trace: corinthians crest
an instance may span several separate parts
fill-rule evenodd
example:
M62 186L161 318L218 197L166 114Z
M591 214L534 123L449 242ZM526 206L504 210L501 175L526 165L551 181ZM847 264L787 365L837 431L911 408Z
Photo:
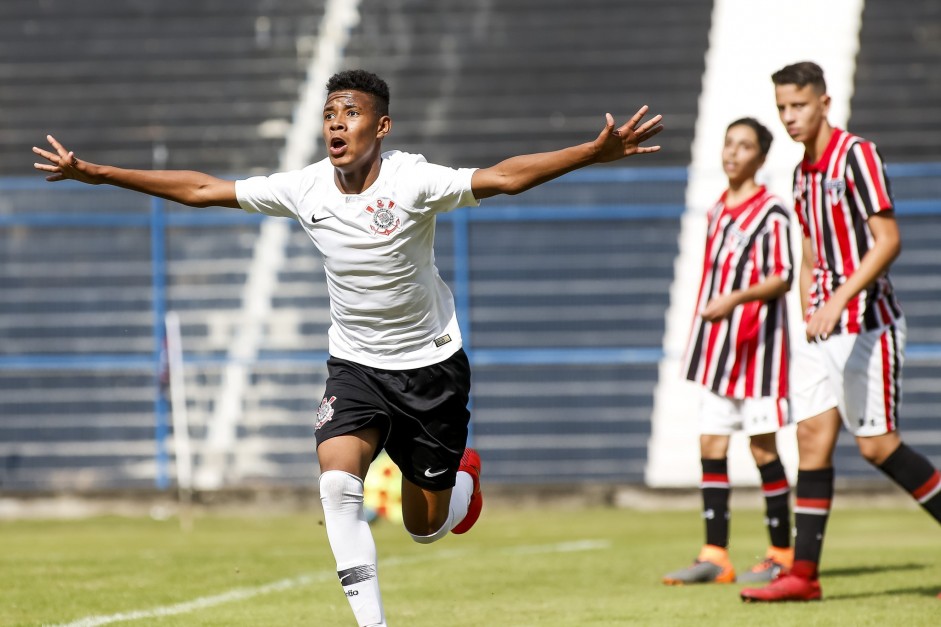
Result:
M324 397L317 411L314 426L315 430L320 429L325 424L332 419L334 412L333 404L336 400L336 396L332 396L328 399Z
M395 203L391 199L385 198L379 198L371 205L367 205L365 211L372 215L372 222L369 227L376 235L389 236L400 226L400 220L394 211Z

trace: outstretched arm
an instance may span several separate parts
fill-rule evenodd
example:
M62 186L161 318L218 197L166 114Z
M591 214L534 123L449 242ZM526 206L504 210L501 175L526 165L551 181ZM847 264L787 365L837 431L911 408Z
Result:
M34 146L32 151L49 163L35 163L34 167L38 170L49 173L45 180L52 182L70 179L92 185L107 184L163 198L186 205L197 207L219 206L238 208L234 181L223 180L200 172L179 170L132 170L97 164L78 159L72 151L67 151L52 135L46 135L54 153Z
M661 146L639 146L643 142L648 140L663 130L661 114L641 123L649 108L643 105L628 122L615 130L614 119L610 113L606 114L606 126L594 141L556 151L511 157L491 167L477 170L472 178L472 191L478 200L501 194L518 194L569 172L592 164L614 161L631 155L657 152Z

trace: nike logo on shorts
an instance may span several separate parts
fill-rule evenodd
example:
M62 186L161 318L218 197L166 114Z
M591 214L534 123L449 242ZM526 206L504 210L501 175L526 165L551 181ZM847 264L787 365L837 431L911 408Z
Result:
M316 217L312 216L310 220L311 224L315 224L319 222L329 218L334 217L333 215L327 215L320 217Z
M448 469L437 470L439 471L432 471L430 468L425 470L424 475L429 478L432 478L444 474Z

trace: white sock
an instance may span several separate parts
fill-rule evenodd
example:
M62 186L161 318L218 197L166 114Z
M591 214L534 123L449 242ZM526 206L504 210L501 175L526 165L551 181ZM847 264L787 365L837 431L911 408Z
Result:
M429 536L419 536L409 533L415 542L423 544L430 544L446 536L449 531L463 520L467 513L471 497L473 493L473 478L467 472L459 471L456 478L456 482L451 494L448 518L439 530Z
M374 540L366 518L363 503L363 482L355 476L342 471L331 470L321 474L319 485L328 539L337 564L338 577L360 627L386 626L377 574L377 554Z
M459 524L463 520L467 513L474 488L474 482L472 477L468 472L458 471L456 478L456 482L451 494L450 505L450 513L451 523L448 530Z

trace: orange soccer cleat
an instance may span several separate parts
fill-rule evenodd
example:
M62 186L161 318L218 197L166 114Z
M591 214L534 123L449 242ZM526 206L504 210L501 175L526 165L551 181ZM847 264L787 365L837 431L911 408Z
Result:
M771 582L780 575L788 573L793 563L793 557L794 553L793 548L781 548L772 546L768 548L764 561L763 560L738 577L738 583L756 583Z
M690 566L667 574L662 577L662 582L667 585L681 585L697 583L733 583L736 579L736 574L725 548L712 545L704 545L701 550L696 560Z

